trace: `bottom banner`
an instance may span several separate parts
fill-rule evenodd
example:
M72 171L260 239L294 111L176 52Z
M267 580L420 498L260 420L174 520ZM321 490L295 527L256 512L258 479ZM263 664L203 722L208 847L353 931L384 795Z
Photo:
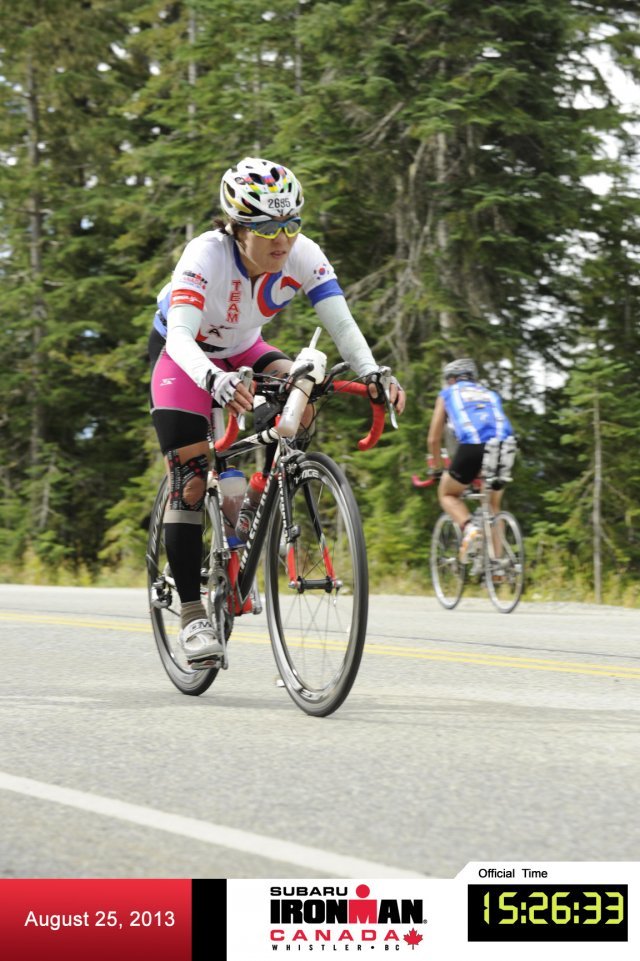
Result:
M564 960L572 945L582 961L636 961L640 954L640 865L625 863L470 863L455 879L276 879L0 880L0 940L3 956L50 961L114 961L206 961L258 961L305 956L353 959L391 957L430 961L500 961Z

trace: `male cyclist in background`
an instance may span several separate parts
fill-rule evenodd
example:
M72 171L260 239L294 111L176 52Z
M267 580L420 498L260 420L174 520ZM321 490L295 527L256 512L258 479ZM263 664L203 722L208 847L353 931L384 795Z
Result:
M513 429L503 410L498 394L479 384L476 365L470 358L462 358L449 363L444 370L444 379L447 385L439 394L434 409L428 433L428 447L432 460L432 468L436 473L441 472L438 494L440 504L461 530L460 562L468 563L473 546L482 532L474 522L462 497L463 492L479 474L482 468L486 443L494 438L501 442L508 437L513 437ZM456 452L450 451L451 463L447 470L443 470L441 450L445 430L455 438ZM492 489L490 493L490 506L494 513L498 512L503 493L503 489Z
M181 603L181 628L179 641L188 661L198 668L223 651L202 604L200 580L203 505L209 460L208 429L213 400L238 415L252 408L253 395L241 382L236 371L243 365L285 379L294 362L262 336L263 327L283 310L298 292L304 292L341 355L368 384L372 397L382 400L379 387L381 371L346 302L334 270L322 249L302 232L303 189L293 172L279 163L248 156L224 173L220 187L220 204L226 218L214 220L214 228L194 238L184 249L170 281L161 291L150 340L152 418L168 468L170 493L164 524L166 551ZM405 393L394 377L389 388L390 399L400 414L405 406Z

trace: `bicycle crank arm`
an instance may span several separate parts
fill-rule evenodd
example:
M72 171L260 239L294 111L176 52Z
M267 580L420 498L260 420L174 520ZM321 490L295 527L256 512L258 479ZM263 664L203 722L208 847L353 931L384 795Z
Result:
M228 669L229 665L227 650L227 640L225 631L224 610L224 606L228 593L225 583L220 581L216 589L213 601L213 609L215 616L215 620L214 627L223 650L222 655L217 661L217 666L224 670Z

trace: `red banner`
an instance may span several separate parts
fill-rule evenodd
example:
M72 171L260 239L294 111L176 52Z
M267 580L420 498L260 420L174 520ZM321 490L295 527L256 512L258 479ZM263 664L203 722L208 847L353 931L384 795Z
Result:
M13 879L0 881L0 941L4 958L37 958L46 961L74 961L79 958L100 961L143 961L146 957L158 961L190 961L192 955L191 880L108 880Z

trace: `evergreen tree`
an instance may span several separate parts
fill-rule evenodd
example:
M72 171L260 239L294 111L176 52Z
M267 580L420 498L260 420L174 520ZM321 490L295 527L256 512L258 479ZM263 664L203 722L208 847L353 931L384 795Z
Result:
M118 55L127 3L62 4L61 0L26 0L20 6L1 0L0 15L5 30L0 87L0 129L3 260L0 281L6 319L0 334L0 351L9 376L0 380L0 410L5 429L2 440L2 511L5 530L3 560L14 562L31 553L54 570L59 563L94 563L104 529L103 513L127 470L137 472L144 463L125 433L131 405L120 387L114 391L106 355L117 343L129 340L130 299L124 285L130 270L109 256L117 231L110 217L112 164L124 148L125 118L110 113L134 77Z
M636 581L640 570L640 544L635 532L640 511L634 493L640 476L633 453L640 441L640 399L630 387L629 366L613 359L600 345L594 344L595 350L582 357L573 369L564 393L567 406L559 412L558 422L562 429L562 443L569 446L575 459L572 473L557 488L549 491L545 498L551 519L537 523L535 557L541 569L539 580L552 574L558 563L571 567L576 575L581 570L589 571L593 599L598 603L602 600L604 583L621 598L631 575Z

